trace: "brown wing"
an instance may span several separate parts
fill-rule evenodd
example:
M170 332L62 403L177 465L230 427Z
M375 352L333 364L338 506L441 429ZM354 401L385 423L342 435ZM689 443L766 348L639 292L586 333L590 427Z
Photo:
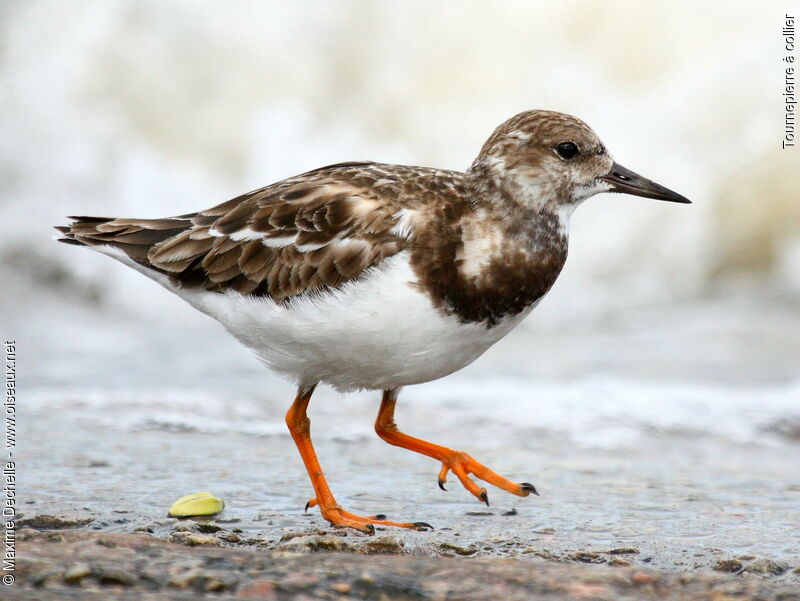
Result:
M120 248L134 261L168 275L183 286L222 292L232 290L245 294L269 297L279 302L306 292L333 288L358 277L368 269L405 248L411 229L403 211L416 210L424 200L422 192L426 172L439 181L443 172L405 168L367 163L347 163L323 168L256 190L204 211L173 218L150 220L77 217L69 227L57 228L66 235L64 241L95 246L109 244ZM409 170L413 170L416 182L409 183Z

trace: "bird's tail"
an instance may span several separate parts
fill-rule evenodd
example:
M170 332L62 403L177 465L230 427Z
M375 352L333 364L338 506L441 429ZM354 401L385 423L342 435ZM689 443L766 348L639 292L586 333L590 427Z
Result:
M153 267L148 258L148 254L153 246L186 230L192 226L191 215L159 219L140 219L80 216L70 216L71 224L54 227L61 235L56 241L74 245L93 247L112 247L122 251L135 262L148 267Z

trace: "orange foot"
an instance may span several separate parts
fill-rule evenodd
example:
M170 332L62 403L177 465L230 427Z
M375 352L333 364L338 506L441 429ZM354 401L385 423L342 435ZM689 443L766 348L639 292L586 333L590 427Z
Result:
M488 506L489 502L486 489L476 484L468 475L472 474L479 479L516 495L524 497L532 494L539 494L531 483L515 483L500 475L473 459L469 454L413 437L399 431L394 421L394 413L396 402L396 391L389 390L384 392L382 403L375 424L376 433L388 443L434 458L443 464L438 477L438 484L442 490L446 490L444 486L448 472L453 472L467 490Z
M375 525L398 527L416 530L433 530L429 524L422 522L395 522L386 520L384 516L365 517L345 511L337 503L328 485L312 444L310 434L310 421L307 416L307 406L315 387L300 387L296 398L286 415L286 422L291 435L297 446L306 468L316 495L306 506L306 510L310 507L319 506L323 517L335 526L353 528L363 532L373 534Z
M470 473L479 479L518 496L525 497L532 493L538 496L538 493L533 485L529 483L515 483L498 474L477 461L465 452L445 449L446 452L437 453L435 457L443 462L438 478L438 485L442 490L446 490L445 485L448 472L452 472L467 490L488 506L489 505L488 496L486 489L477 485L469 476Z
M335 503L327 506L320 506L321 515L334 526L353 528L369 534L374 534L374 525L397 527L423 531L428 530L433 530L432 526L424 522L396 522L386 520L384 515L368 516L361 516L342 509L339 505ZM310 500L306 505L305 510L320 505L315 497Z

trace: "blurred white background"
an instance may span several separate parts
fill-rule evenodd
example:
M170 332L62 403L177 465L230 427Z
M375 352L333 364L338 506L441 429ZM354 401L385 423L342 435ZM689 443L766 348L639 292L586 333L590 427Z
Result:
M102 256L52 243L50 227L71 214L159 217L206 208L248 190L327 163L363 159L465 169L495 126L523 109L546 108L575 114L593 126L622 164L693 199L688 207L617 195L596 196L575 214L568 265L549 297L519 331L467 371L552 378L592 374L747 383L793 382L800 362L800 171L797 150L782 150L782 22L792 3L712 2L476 2L371 1L295 2L172 0L37 0L0 3L0 217L6 225L0 247L2 326L36 350L37 378L65 383L81 377L114 380L120 371L152 370L152 336L161 336L159 373L196 373L196 366L221 361L257 372L255 363L218 333L218 327L145 278ZM107 358L94 372L74 360L83 352ZM207 351L199 346L214 335Z

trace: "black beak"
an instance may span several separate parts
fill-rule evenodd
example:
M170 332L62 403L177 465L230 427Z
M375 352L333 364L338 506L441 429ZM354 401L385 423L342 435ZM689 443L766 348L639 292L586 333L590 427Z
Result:
M624 193L644 197L667 201L688 204L692 202L683 196L637 174L614 162L610 172L606 175L598 178L612 185L610 192Z

